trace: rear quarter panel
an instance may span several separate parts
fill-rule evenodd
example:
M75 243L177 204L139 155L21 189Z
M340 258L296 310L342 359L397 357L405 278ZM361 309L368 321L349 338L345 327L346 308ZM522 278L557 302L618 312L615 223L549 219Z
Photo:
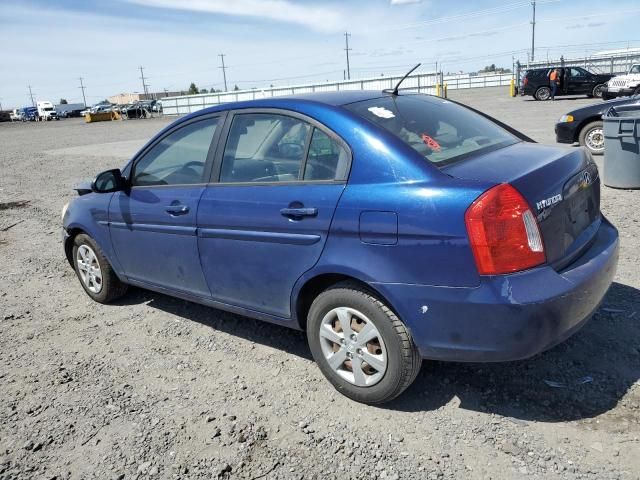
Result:
M489 186L471 182L465 185L451 181L444 185L433 182L402 183L398 184L348 185L337 208L323 255L314 270L325 273L332 272L348 274L370 283L399 283L467 287L479 285L479 277L469 245L464 219L466 208ZM395 243L390 242L388 231L381 232L381 242L371 244L371 238L375 238L375 232L367 231L366 237L361 230L361 214L370 212L393 212L397 218L397 238Z

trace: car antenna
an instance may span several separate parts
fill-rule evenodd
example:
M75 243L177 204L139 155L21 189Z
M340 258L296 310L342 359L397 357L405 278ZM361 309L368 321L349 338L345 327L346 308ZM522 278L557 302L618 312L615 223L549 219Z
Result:
M395 96L399 96L399 88L403 81L414 71L422 64L418 63L402 77L395 87L390 93ZM384 92L389 92L388 88L387 90L384 90Z

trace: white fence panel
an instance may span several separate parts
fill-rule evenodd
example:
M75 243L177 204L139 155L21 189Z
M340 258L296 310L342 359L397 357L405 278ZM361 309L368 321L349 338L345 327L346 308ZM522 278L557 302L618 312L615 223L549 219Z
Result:
M168 115L184 115L207 107L230 102L244 101L290 95L321 92L367 90L380 91L393 88L402 77L377 77L373 78L338 82L247 90L209 94L187 95L183 96L162 98L163 112ZM443 79L448 89L475 88L508 85L512 78L512 73L507 74L495 74L471 76L467 74L461 75L446 75ZM402 90L412 90L424 93L435 93L435 87L440 78L434 73L413 75L406 78L402 85Z

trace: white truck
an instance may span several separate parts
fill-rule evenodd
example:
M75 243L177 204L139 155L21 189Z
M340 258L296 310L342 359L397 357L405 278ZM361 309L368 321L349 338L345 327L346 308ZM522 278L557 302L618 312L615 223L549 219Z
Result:
M37 110L38 114L35 121L40 121L59 120L57 113L54 106L51 102L47 101L37 101Z
M603 99L610 99L623 96L629 96L637 94L640 94L640 64L634 64L630 69L628 73L624 75L615 76L607 82L606 88L603 94Z

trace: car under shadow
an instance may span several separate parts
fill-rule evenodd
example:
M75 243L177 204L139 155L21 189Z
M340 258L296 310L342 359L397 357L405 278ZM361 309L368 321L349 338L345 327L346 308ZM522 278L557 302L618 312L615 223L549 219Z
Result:
M380 408L401 411L428 411L437 409L458 398L459 408L500 415L526 421L555 422L591 418L613 409L640 376L640 290L615 282L606 296L602 307L580 332L561 344L532 358L516 362L484 364L474 363L452 363L425 361L418 377L411 387L401 396ZM120 305L145 303L149 306L220 331L293 354L312 362L305 333L195 304L145 290L133 289L130 293L115 304Z

